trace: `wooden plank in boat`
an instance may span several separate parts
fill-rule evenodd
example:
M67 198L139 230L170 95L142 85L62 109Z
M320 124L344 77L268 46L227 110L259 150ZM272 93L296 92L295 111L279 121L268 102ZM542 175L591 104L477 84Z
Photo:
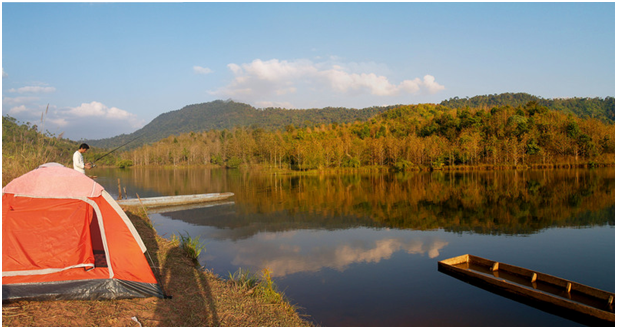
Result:
M531 270L467 254L438 262L438 270L484 289L535 307L551 313L560 316L588 325L615 326L614 302L615 294L561 278Z
M186 195L172 196L156 197L136 199L130 199L118 200L117 203L122 206L135 206L158 207L180 205L186 204L207 202L224 200L232 197L235 193L227 192L225 193L214 193L204 194Z

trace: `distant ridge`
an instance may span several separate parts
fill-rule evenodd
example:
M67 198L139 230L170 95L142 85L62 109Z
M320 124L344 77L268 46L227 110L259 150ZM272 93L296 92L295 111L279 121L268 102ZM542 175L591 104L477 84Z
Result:
M268 130L281 130L290 125L301 127L334 123L344 123L367 120L375 115L386 111L397 106L373 107L362 109L337 108L329 107L321 109L293 110L277 108L257 109L247 104L231 101L216 100L211 102L185 106L181 109L161 114L145 126L131 134L124 134L111 138L95 140L88 140L87 143L97 147L108 148L117 147L125 143L130 142L124 149L132 149L142 145L154 142L172 135L178 135L183 133L207 131L213 129L222 130L237 127L257 127Z
M229 129L236 127L250 127L268 130L283 130L290 125L300 127L336 123L351 123L355 121L365 121L378 114L401 105L396 105L358 109L328 107L321 109L288 109L276 108L256 109L250 105L230 100L217 100L211 102L188 105L181 109L161 114L142 128L130 134L124 134L110 138L86 141L91 145L103 148L113 148L128 143L122 150L133 149L145 144L152 143L167 137L184 133ZM615 114L615 97L595 98L546 99L524 93L504 93L463 98L454 97L439 104L451 108L489 108L503 106L511 106L516 107L525 105L529 102L535 102L550 109L561 111L585 118L591 117L614 124Z
M452 108L462 108L466 107L473 108L480 108L484 107L489 108L504 106L510 106L514 107L523 106L532 101L553 110L561 111L567 114L572 114L584 118L595 118L608 123L614 123L615 119L615 97L598 98L582 98L578 97L566 98L545 99L525 93L503 93L490 95L476 96L469 98L459 98L457 97L442 101L440 105L446 106Z

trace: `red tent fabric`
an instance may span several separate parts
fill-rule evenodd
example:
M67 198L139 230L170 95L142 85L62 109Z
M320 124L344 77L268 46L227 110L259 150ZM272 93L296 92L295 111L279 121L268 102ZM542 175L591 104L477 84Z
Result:
M3 237L2 280L3 300L96 299L109 299L158 296L163 297L163 293L145 257L146 247L128 217L103 187L88 177L72 169L55 164L46 164L12 181L3 189L2 202L2 231Z

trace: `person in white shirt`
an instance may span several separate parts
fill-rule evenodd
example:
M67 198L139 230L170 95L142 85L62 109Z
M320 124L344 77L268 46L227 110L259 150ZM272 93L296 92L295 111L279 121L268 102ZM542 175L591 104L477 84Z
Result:
M73 156L73 166L75 170L83 174L85 174L85 169L90 169L91 167L90 163L84 163L83 154L84 153L88 151L89 147L86 143L84 143L80 145L79 150L76 151Z

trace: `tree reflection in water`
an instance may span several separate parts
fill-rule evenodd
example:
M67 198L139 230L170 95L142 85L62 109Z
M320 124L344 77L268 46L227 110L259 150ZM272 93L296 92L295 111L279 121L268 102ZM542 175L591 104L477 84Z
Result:
M342 229L352 227L382 227L419 230L442 229L453 232L471 232L483 234L531 234L550 227L585 227L599 225L614 225L614 209L615 191L614 168L591 170L505 171L461 173L448 172L381 174L311 175L272 175L235 171L187 170L182 171L135 169L128 178L143 189L154 189L161 195L201 193L230 191L234 193L236 219L232 222L216 220L221 217L215 210L209 209L207 215L196 210L168 214L174 218L200 225L246 229L244 234L260 231L278 231L294 228ZM228 207L220 211L231 211Z
M116 191L119 177L129 194L139 193L141 197L165 195L231 192L236 193L230 204L151 215L158 233L168 237L175 232L188 232L207 241L207 251L199 261L222 276L237 271L239 267L256 272L267 267L286 294L320 324L330 326L496 326L507 324L513 326L572 326L571 322L465 285L436 271L436 260L471 253L552 274L614 292L614 257L615 177L613 168L590 170L507 171L456 173L447 172L390 174L278 175L233 170L179 169L174 170L134 168L126 171L113 170L97 173L100 182L111 192Z

